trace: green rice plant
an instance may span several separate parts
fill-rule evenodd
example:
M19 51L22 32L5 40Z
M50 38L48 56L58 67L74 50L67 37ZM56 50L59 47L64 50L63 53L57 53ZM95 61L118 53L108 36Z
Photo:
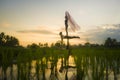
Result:
M39 71L40 73L40 67L39 60L36 60L36 68L35 68L36 70L36 74L37 80L40 80L39 75L40 75Z
M86 47L74 48L70 50L71 54L69 54L69 51L64 49L48 48L49 47L41 48L37 48L33 49L25 48L0 47L0 67L2 67L2 71L3 77L7 79L6 76L7 76L6 71L8 67L11 67L11 79L13 79L12 74L14 73L12 69L13 69L13 64L17 64L17 69L18 71L17 76L17 80L30 80L31 75L31 71L32 67L31 65L33 60L37 61L36 62L36 66L35 67L36 71L35 75L36 79L40 80L42 78L42 80L46 80L46 75L45 77L46 71L47 68L48 70L50 65L51 65L51 74L54 74L57 78L58 74L57 65L59 59L61 59L61 67L59 71L63 69L64 67L66 70L66 74L65 72L66 80L67 80L67 78L69 70L68 71L69 64L68 60L70 55L74 58L76 66L76 72L77 80L82 80L86 77L84 76L90 76L89 70L91 73L92 80L109 80L108 77L113 71L114 79L117 80L117 75L120 74L120 49L114 48L96 47ZM15 60L15 62L13 63L13 60ZM50 62L51 64L47 64ZM42 77L39 76L41 76L42 73Z
M6 49L3 49L2 54L2 63L3 75L4 75L3 78L6 79L7 77L6 71L9 65L8 55L7 57L8 53L9 55L8 51L8 48L4 48Z

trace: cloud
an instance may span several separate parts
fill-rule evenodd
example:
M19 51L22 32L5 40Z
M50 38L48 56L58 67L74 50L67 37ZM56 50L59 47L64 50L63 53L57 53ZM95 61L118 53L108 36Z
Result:
M55 34L53 35L57 34L51 31L45 30L20 30L22 31L18 31L16 32L23 33L31 33L44 34L53 34L51 35Z
M119 29L120 28L120 24L105 24L101 26L99 26L99 28L106 29Z
M117 39L117 41L120 41L120 35L119 37L120 33L120 24L103 24L105 25L100 25L96 27L96 28L81 32L82 31L74 32L77 34L70 34L72 33L71 31L69 35L76 36L80 36L80 39L76 40L77 39L73 40L73 42L78 43L86 43L84 42L89 41L91 43L95 43L104 44L105 40L109 37ZM56 40L60 39L59 34L60 29L62 32L63 30L63 35L67 34L64 32L66 31L61 28L58 30L53 29L44 27L42 27L40 28L35 29L31 30L33 29L29 30L21 30L16 32L23 33L24 33L28 36L27 32L28 34L29 32L31 37L31 33L33 35L32 38L36 35L36 39L38 39L39 35L41 38L41 35L38 34L42 34L42 37L45 41L46 38L47 40L49 36L50 39L58 39Z
M95 43L101 43L99 44L104 43L105 40L109 37L117 39L119 42L120 40L120 24L104 24L106 25L101 25L96 28L97 29L92 29L87 31L82 34L82 36L86 37L90 42Z

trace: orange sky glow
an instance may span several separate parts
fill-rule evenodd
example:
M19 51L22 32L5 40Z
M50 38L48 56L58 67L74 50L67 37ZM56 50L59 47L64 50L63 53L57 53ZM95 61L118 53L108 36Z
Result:
M65 11L68 11L80 27L80 30L74 32L69 29L69 34L73 36L80 36L80 39L70 40L70 43L73 44L83 44L88 41L92 43L98 43L103 44L105 39L108 37L117 38L117 40L120 40L119 35L120 35L119 30L120 32L120 4L119 6L120 1L118 0L71 0L1 0L0 3L0 32L5 32L5 34L9 35L14 36L19 39L20 45L27 46L28 44L37 43L50 43L48 44L54 43L59 40L60 40L59 32L61 32L62 31L65 36L65 27L64 23L65 17Z

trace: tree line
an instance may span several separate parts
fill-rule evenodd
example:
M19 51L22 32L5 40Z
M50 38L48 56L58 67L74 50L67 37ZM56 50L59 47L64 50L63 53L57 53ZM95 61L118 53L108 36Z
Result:
M109 37L105 40L105 43L100 45L100 44L95 43L97 44L91 44L90 42L86 42L83 46L82 44L77 45L73 45L70 47L97 47L102 46L111 48L116 47L120 47L120 42L113 38ZM15 37L8 35L7 35L3 32L1 32L0 35L0 46L15 47L21 46L19 44L19 40ZM49 47L48 44L49 43L41 44L43 43L35 44L37 43L34 43L27 45L27 48L34 48L45 47ZM65 48L65 43L63 42L62 44L61 41L57 41L57 42L51 44L50 47L57 48L61 48L61 47Z
M8 35L7 35L3 32L1 32L0 35L0 46L9 46L10 47L19 46L19 40L16 38L12 36Z

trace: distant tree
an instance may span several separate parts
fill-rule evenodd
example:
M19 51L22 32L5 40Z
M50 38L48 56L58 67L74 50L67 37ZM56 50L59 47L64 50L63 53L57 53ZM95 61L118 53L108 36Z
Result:
M48 47L48 43L42 44L43 43L39 43L38 45L35 43L30 44L32 45L27 45L27 48L39 48Z
M30 44L32 45L27 45L27 48L31 48L36 49L34 48L39 48L39 45L38 45L34 43Z
M50 47L54 47L54 43L53 42L50 46Z
M105 41L105 44L103 44L107 47L111 47L112 45L112 40L109 36Z
M57 41L54 45L55 47L62 48L66 47L64 42L61 43L61 41Z
M120 47L120 42L117 42L117 47Z
M100 45L96 43L97 44L90 44L91 47L99 47Z
M116 39L112 39L113 48L114 47L116 47L118 42L117 41Z
M61 45L61 41L57 41L55 44L56 47L60 47Z
M48 47L48 43L46 43L42 46L47 47Z
M5 42L5 36L4 32L1 32L0 35L0 46L4 46Z
M39 43L39 47L44 47L42 43Z
M84 45L80 44L77 46L81 47Z
M116 39L113 39L109 37L105 40L105 42L104 46L109 47L117 47L118 43Z
M12 36L6 35L5 34L3 31L1 34L0 32L0 46L10 46L11 47L20 45L19 44L19 43L18 39Z
M7 34L5 41L6 39L5 45L8 46L18 46L19 44L18 38L17 40L16 38L11 36L10 38Z
M50 47L55 48L65 48L66 47L64 42L60 43L62 42L59 40L56 42L51 44Z
M86 46L90 46L90 44L91 43L87 42L83 45Z

